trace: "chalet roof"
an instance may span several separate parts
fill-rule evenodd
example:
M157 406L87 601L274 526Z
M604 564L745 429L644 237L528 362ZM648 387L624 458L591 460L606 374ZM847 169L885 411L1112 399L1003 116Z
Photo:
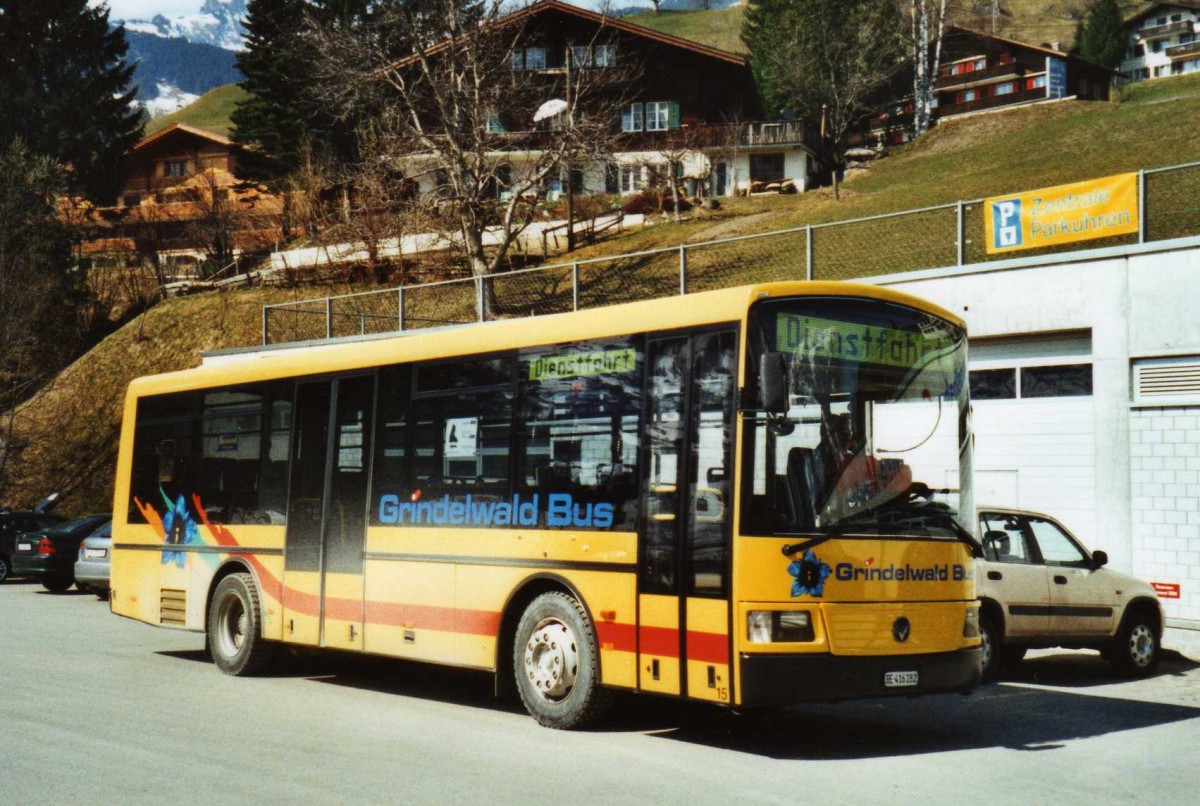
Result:
M555 12L575 17L602 26L659 43L693 52L743 67L749 64L745 56L716 48L691 40L669 34L585 9L557 0L534 0L536 1L498 19L495 24L506 25L520 22L544 13ZM416 60L416 55L397 61L394 66L404 66ZM444 44L429 48L426 53L432 55L444 48Z
M992 40L1063 59L1081 62L1114 74L1116 71L1077 55L1064 51L1058 50L1042 45L1036 45L997 35L965 28L960 26L948 26L944 32L947 36L953 32Z
M1200 3L1193 0L1177 0L1177 2L1163 3L1154 3L1141 11L1125 19L1123 23L1123 28L1129 28L1139 23L1144 19L1162 10L1175 9L1182 9L1200 12Z
M163 139L169 135L178 132L189 134L224 146L236 146L233 142L228 138L210 131L182 123L176 122L161 130L144 138L133 147L134 152L143 149Z

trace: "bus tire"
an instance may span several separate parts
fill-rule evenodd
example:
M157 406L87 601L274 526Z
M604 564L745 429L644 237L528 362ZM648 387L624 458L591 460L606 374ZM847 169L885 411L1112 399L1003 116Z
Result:
M1142 607L1127 613L1117 634L1112 650L1112 660L1118 673L1122 676L1130 678L1146 677L1153 673L1157 667L1160 655L1159 633L1156 620L1150 616L1149 609Z
M595 630L583 606L574 598L562 592L546 592L534 599L527 608L518 623L514 645L514 674L522 701L527 711L542 726L559 729L572 729L582 727L598 718L611 703L611 692L599 686L600 668Z
M209 609L206 644L215 665L224 673L235 676L251 676L265 669L274 658L277 647L261 636L261 613L258 593L252 577L247 573L234 573L223 578L216 587Z

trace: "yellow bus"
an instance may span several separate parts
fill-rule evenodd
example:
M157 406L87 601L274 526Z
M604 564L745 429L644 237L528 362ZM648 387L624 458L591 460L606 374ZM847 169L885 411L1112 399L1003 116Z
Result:
M973 564L979 546L961 524L974 523L965 329L958 317L913 297L869 285L791 282L742 287L564 314L365 338L210 353L196 369L137 379L127 392L115 490L111 606L114 612L155 625L204 632L215 665L233 676L262 671L278 648L288 644L381 655L492 671L500 693L516 689L530 714L547 727L571 728L592 721L617 690L690 698L740 709L799 701L971 691L981 679Z

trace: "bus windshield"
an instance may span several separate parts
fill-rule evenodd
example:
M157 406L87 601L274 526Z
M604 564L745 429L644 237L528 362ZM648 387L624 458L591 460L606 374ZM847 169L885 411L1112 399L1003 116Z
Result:
M744 535L828 534L913 535L962 539L973 508L970 491L971 450L965 333L960 327L930 314L897 304L848 297L764 300L751 309L747 389L759 389L764 367L773 364L786 385L786 403L772 412L746 411L742 524Z

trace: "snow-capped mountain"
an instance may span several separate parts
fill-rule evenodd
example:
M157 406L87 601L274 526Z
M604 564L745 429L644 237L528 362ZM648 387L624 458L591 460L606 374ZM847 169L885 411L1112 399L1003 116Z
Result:
M193 43L216 45L224 49L238 51L244 48L244 32L243 22L247 13L247 0L205 0L197 13L170 17L159 14L148 20L123 20L127 31L149 34L167 38L183 38Z
M141 100L141 105L149 118L153 119L172 113L197 100L201 96L185 92L167 82L159 81L156 86L156 93L154 97L147 100Z

